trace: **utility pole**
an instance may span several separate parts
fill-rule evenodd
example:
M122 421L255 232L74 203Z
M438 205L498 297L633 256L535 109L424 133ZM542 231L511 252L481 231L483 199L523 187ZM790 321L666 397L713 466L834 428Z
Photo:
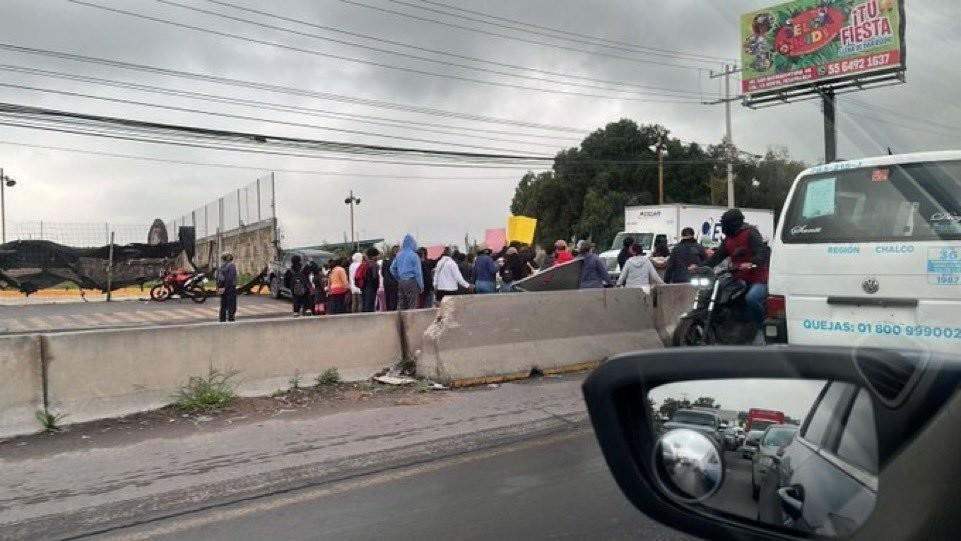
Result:
M107 284L106 301L108 302L112 300L112 281L114 262L114 250L115 232L110 232L110 240L108 260L107 279Z
M726 131L724 140L725 156L727 172L727 206L732 209L735 205L734 180L733 166L734 156L734 149L732 133L732 117L731 102L742 99L739 97L732 97L730 90L730 76L741 71L736 65L724 64L724 72L716 73L712 70L710 73L710 79L724 77L724 97L718 100L711 102L703 102L706 104L714 104L723 103L725 107L725 121Z
M825 163L831 163L837 160L837 142L836 119L836 100L834 90L826 90L821 93L823 106L824 128Z
M361 202L360 198L355 197L351 189L348 199L347 197L344 202L349 206L350 211L350 235L352 248L355 252L357 249L357 243L355 234L354 213L354 209L355 205L359 205Z

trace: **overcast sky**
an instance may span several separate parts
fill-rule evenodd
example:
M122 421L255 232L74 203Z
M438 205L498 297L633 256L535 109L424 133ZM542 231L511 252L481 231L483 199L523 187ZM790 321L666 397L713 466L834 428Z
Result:
M275 169L338 172L347 176L277 173L278 211L288 247L342 239L348 226L344 198L351 188L364 200L357 211L358 235L396 239L410 230L426 243L462 241L465 233L478 238L485 228L503 226L520 170L455 169L257 155L108 140L4 126L0 140L0 165L20 183L7 193L8 221L149 223L156 217L171 219ZM626 116L640 123L662 123L684 141L719 143L724 127L723 107L578 96L511 88L405 72L187 30L59 0L3 0L4 22L0 42L450 111L591 130ZM0 101L148 120L312 138L441 149L441 145L396 138L417 138L462 145L545 155L577 143L582 133L567 141L552 138L570 134L425 115L226 86L0 50L0 63L376 117L511 132L488 137L538 139L533 145L431 133L411 127L386 127L172 97L5 71L0 82L385 134L381 137L210 116L0 87ZM304 21L465 56L587 78L696 92L717 92L718 86L705 73L722 62L691 62L556 40L456 19L389 0L356 0L373 6L571 47L574 51L475 33L332 0L288 0L269 3L229 0ZM956 0L907 0L908 84L858 93L857 101L879 109L852 108L840 99L840 156L850 158L881 153L888 146L900 152L961 147L961 109L957 97L961 76L955 60L961 44L956 28L961 6ZM738 14L770 4L751 0L702 0L638 1L566 0L487 1L439 0L486 13L637 45L722 57L738 55ZM99 4L314 51L455 76L519 85L561 88L554 85L410 59L199 14L151 0L89 0ZM734 105L734 141L742 149L760 153L772 146L785 147L795 156L811 163L823 159L820 109L812 102L754 111ZM248 166L253 170L178 165L14 146L8 143L65 147L187 161ZM239 12L201 0L178 0L194 6L325 36L400 50L396 47ZM505 68L405 49L409 53L498 70ZM652 59L699 66L702 70L645 64ZM565 87L583 93L606 93L592 89ZM632 57L633 62L597 53ZM914 118L892 116L891 109ZM434 8L415 0L403 2ZM349 175L392 175L387 178Z
M650 394L650 398L655 401L655 407L659 407L666 398L687 399L693 402L700 397L710 397L725 410L746 411L752 408L769 409L783 412L793 418L803 422L825 381L793 379L730 379L728 380L709 380L672 383L655 388Z

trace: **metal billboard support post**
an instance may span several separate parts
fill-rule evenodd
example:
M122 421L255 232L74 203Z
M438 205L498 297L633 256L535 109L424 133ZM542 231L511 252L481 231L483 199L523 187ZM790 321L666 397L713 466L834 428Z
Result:
M827 90L822 92L822 104L824 123L825 163L831 163L837 160L837 137L836 114L836 98L833 90Z
M110 236L107 276L107 284L106 301L108 302L112 300L112 283L114 256L114 247L115 233L111 231Z

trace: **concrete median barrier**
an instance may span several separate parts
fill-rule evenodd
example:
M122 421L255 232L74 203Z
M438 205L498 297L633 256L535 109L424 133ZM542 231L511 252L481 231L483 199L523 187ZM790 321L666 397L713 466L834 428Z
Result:
M222 371L237 370L238 393L247 396L263 395L289 387L289 380L298 373L303 385L312 385L314 378L328 368L337 368L343 380L354 381L367 379L376 372L399 361L401 357L398 313L348 315L322 318L254 320L225 325L217 323L53 334L42 336L49 411L67 415L65 421L73 423L155 409L171 402L171 396L192 376L205 376L211 368Z
M445 298L439 309L438 318L425 332L423 349L417 360L417 373L448 385L459 386L526 377L534 370L547 373L590 367L610 355L642 349L661 348L663 344L654 323L651 297L639 289L608 289L604 290L575 290L532 293L457 296Z
M9 336L0 338L0 438L38 432L42 428L36 418L36 413L43 410L43 377L39 336Z
M680 316L692 308L695 296L695 288L689 284L668 284L670 285L657 286L653 288L652 295L653 318L655 326L661 339L665 346L671 346L673 333Z
M436 320L438 308L431 308L429 309L424 309L404 311L400 312L401 326L403 337L405 359L415 359L418 352L422 349L424 334L427 328Z

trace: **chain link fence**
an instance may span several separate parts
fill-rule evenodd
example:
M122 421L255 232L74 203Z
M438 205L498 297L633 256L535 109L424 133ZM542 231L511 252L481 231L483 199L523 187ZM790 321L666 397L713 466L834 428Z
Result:
M232 191L206 204L180 216L173 218L166 223L168 234L175 234L179 226L192 226L196 228L196 237L200 239L216 235L218 231L222 233L268 220L276 218L275 201L275 176L271 174L260 178L247 185Z
M150 224L113 224L108 222L96 223L80 223L35 221L33 222L16 222L8 224L6 235L7 241L16 240L45 240L66 246L83 248L104 246L110 244L110 233L115 233L115 243L121 245L136 243L147 243L150 228Z

